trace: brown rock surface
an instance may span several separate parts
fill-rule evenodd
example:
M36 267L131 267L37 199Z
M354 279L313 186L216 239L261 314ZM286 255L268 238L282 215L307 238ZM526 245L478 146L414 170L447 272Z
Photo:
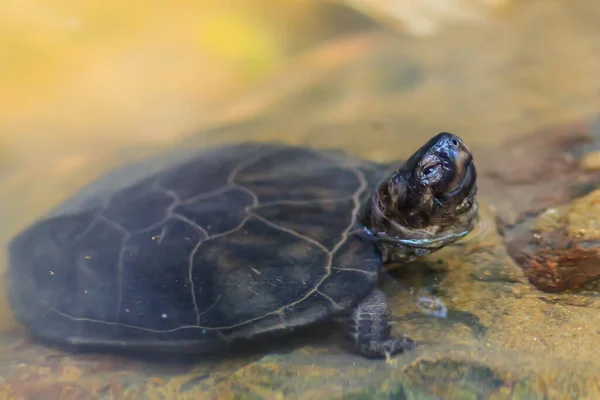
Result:
M596 190L585 196L577 199L570 204L548 209L539 216L506 233L508 252L523 269L529 280L539 289L552 292L578 288L598 278L600 273L600 191Z
M503 226L511 226L534 214L540 213L544 209L568 202L573 198L593 189L600 183L600 175L597 170L585 167L585 161L589 154L600 148L600 118L543 128L513 140L508 141L494 148L482 150L478 157L485 160L480 169L480 185L482 194L491 199L498 213L499 222Z

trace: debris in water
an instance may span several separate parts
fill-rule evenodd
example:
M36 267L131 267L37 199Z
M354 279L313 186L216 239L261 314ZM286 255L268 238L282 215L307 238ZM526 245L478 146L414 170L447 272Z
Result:
M424 297L420 297L417 301L417 307L422 310L425 314L439 318L447 318L447 308L439 298Z

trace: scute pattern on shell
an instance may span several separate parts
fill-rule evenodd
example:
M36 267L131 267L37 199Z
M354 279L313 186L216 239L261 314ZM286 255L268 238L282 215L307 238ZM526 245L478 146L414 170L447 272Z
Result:
M373 182L375 166L343 154L280 144L247 143L208 150L194 158L121 188L102 201L92 196L70 213L67 207L32 226L14 239L10 245L9 297L18 317L37 337L67 344L137 348L214 350L237 339L250 338L262 333L281 332L330 317L353 306L373 288L381 261L374 245L349 233L358 227L356 217L359 204Z

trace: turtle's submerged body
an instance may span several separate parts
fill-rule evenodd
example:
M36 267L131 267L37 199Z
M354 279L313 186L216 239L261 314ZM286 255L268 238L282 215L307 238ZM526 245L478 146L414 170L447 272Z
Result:
M119 171L94 183L18 235L9 243L8 295L16 317L38 338L51 343L97 348L213 352L241 341L281 333L341 315L347 316L347 335L356 350L364 356L385 356L414 347L411 339L391 337L386 296L376 288L378 274L383 264L430 253L464 236L472 229L477 218L476 173L471 154L458 137L444 132L431 139L402 164L380 165L336 152L272 143L249 143L213 148L167 168L134 174Z

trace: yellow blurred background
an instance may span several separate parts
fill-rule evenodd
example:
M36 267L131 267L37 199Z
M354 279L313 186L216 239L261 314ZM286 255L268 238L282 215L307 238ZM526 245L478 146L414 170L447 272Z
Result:
M317 21L324 16L315 12L315 3L303 0L282 2L276 0L215 2L186 0L175 2L155 1L7 0L0 3L0 85L3 100L0 109L1 148L3 156L36 158L41 154L62 152L84 140L87 144L114 145L123 140L169 140L175 135L192 128L212 114L228 99L268 73L296 46L301 46L320 33L305 28L300 40L295 32L299 24L319 30L324 25Z
M229 101L249 89L291 56L325 39L362 28L377 21L392 22L394 28L403 27L417 35L430 30L445 16L473 16L483 6L495 6L505 0L446 0L442 2L363 0L320 1L302 0L234 0L219 2L203 0L170 2L154 0L109 1L89 0L5 0L0 3L0 89L2 96L0 111L0 165L30 163L45 157L71 153L82 146L100 148L118 146L123 143L171 141L210 122Z

